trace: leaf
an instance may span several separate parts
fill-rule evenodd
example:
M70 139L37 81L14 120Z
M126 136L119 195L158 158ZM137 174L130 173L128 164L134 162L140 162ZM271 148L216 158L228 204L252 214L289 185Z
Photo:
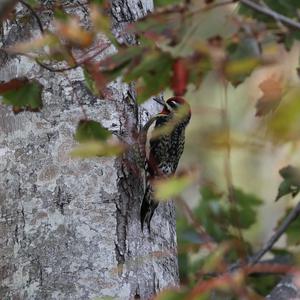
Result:
M58 47L60 47L61 44L58 38L58 37L51 33L47 33L33 40L28 41L20 42L8 48L8 51L14 53L19 53L36 51L42 49L47 46L51 48Z
M278 189L278 193L276 197L275 201L279 200L282 197L291 193L293 198L294 197L299 193L300 189L300 169L292 166L287 166L279 170L279 173L284 180L281 183Z
M101 5L103 5L103 3L94 3L94 5L91 5L90 10L90 14L92 23L95 29L98 31L104 32L104 33L109 35L110 38L111 32L111 21L109 16L106 12L101 9ZM100 1L103 2L105 1Z
M91 93L96 96L99 97L100 95L98 90L96 84L87 68L83 68L83 72L85 81L85 84Z
M99 122L91 120L81 120L78 125L76 131L75 136L75 140L79 141L80 143L88 141L106 141L111 135L112 134L99 123Z
M300 187L300 169L289 165L279 170L279 175L280 173L281 177L287 180L290 180L292 184L296 185Z
M150 98L151 96L156 95L164 89L169 86L171 78L172 72L172 59L170 55L162 52L156 51L151 51L153 52L148 52L144 59L134 68L128 71L124 78L125 81L130 82L137 79L137 85L138 103L141 103Z
M273 138L282 141L294 141L300 138L300 124L299 120L300 110L300 103L299 99L300 95L300 87L290 88L284 95L280 104L274 113L270 117L267 124L269 132Z
M248 229L255 223L257 214L257 207L263 202L254 195L245 193L241 190L236 188L233 191L234 203L229 202L228 199L224 199L225 194L220 194L208 187L203 187L201 190L202 199L195 211L196 216L198 217L205 229L215 240L219 242L227 239L230 237L229 226L242 229Z
M171 82L171 86L175 96L181 96L185 94L187 88L188 80L189 75L187 67L187 61L181 58L179 58L174 62L172 68L173 72Z
M282 197L291 193L292 193L291 184L292 183L288 180L284 180L284 182L283 180L279 186L277 195L275 201L279 200Z
M188 174L187 174L180 176L176 177L174 176L164 179L157 180L153 181L153 183L155 194L155 198L158 200L163 201L168 200L173 197L178 195L179 194L189 186L191 185L195 178L194 175Z
M123 153L125 149L124 146L119 143L111 144L101 141L92 140L88 141L85 141L73 149L69 154L73 157L82 158L86 158L104 156L115 156L119 155Z
M281 277L279 274L268 274L266 275L262 273L258 276L248 276L247 278L247 282L255 291L261 295L266 295L270 293L276 284L280 281ZM256 300L260 299L255 297L252 299L258 299Z
M42 89L42 85L38 82L34 80L29 80L27 78L23 79L14 79L6 83L0 84L0 94L2 97L2 102L8 105L12 105L14 109L18 112L24 110L35 111L39 111L42 107L42 101L41 97Z
M260 63L260 53L257 41L253 38L249 38L242 33L239 34L242 35L232 38L230 43L226 46L227 57L227 61L224 68L224 72L227 79L235 86L236 86L243 82L252 72Z
M90 32L81 27L78 19L73 17L73 18L70 17L63 21L58 19L55 21L56 27L57 32L60 37L64 39L71 44L75 46L77 46L83 48L90 46L93 41L93 34Z
M194 212L196 217L198 218L208 234L211 236L218 242L222 241L228 237L228 223L226 210L223 205L223 201L220 201L224 195L217 192L209 186L205 186L201 188L200 193L202 197L198 206Z
M186 298L187 294L187 292L183 290L171 290L165 289L157 295L154 299L155 300L181 300Z
M177 4L182 2L182 0L154 0L154 7L156 7L168 5L172 5Z
M257 211L256 207L262 204L262 201L255 196L251 194L245 194L242 190L238 189L234 189L233 196L234 194L234 199L235 203L229 208L229 223L233 226L237 228L246 229L250 228L256 221L257 215Z
M263 93L263 96L257 101L256 106L256 116L263 116L276 109L278 106L282 98L283 92L283 86L282 81L273 74L272 76L266 79L260 83L259 87Z

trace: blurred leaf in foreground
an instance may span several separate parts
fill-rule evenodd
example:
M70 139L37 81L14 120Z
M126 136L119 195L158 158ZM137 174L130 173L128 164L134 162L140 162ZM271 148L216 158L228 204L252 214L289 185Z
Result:
M257 207L262 204L262 201L252 194L245 194L242 190L235 188L233 191L234 203L229 202L228 199L224 199L226 194L217 192L207 186L201 188L201 199L199 205L196 209L195 213L201 223L210 236L211 236L217 241L222 241L230 238L232 234L230 230L230 226L241 229L248 229L256 222L257 212Z
M195 172L190 172L192 173L183 174L178 176L174 176L162 179L156 180L153 181L153 184L155 192L155 198L161 201L165 201L180 194L183 191L195 181L196 176Z
M39 111L42 107L42 101L41 96L42 90L42 86L39 82L25 78L26 79L14 79L6 83L0 83L0 94L2 97L2 102L8 105L12 105L15 113L19 112L23 110L35 111Z
M96 141L88 141L82 143L73 149L70 153L72 157L76 157L85 158L100 156L115 156L119 155L124 152L125 148L122 144L118 143L111 143Z
M112 134L99 123L99 122L91 120L81 120L78 125L76 131L75 135L75 139L80 142L93 141L104 141L108 139L111 135Z
M183 290L164 290L155 297L154 300L181 300L186 299L186 297L187 293Z

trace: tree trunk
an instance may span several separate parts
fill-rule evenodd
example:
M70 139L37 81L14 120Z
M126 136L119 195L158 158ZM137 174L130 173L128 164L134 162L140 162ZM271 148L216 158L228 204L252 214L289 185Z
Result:
M161 289L178 285L178 272L176 250L175 211L172 203L160 204L152 222L152 233L141 232L139 213L143 192L142 172L134 167L130 152L121 158L71 159L69 153L74 145L73 135L78 121L84 117L83 109L90 119L98 120L106 127L121 134L128 141L132 141L133 134L149 115L144 108L138 108L133 100L134 88L117 81L108 86L106 101L92 96L85 87L81 68L62 73L57 73L46 70L24 56L8 56L0 51L0 82L22 77L34 78L44 86L42 97L44 106L40 113L24 112L14 115L9 107L0 106L0 250L0 299L91 299L95 297L112 296L118 299L149 298ZM150 11L153 5L151 0L113 0L112 8L115 21L114 32L122 42L133 43L135 38L123 33L124 22L130 22ZM17 19L4 24L1 38L2 46L6 47L24 39L37 35L39 30L35 19L26 8L17 5ZM48 27L52 12L50 8L39 13L44 26ZM85 19L86 12L83 5L69 10ZM155 104L147 104L151 115L161 109ZM30 16L30 20L23 24L21 18L24 14Z

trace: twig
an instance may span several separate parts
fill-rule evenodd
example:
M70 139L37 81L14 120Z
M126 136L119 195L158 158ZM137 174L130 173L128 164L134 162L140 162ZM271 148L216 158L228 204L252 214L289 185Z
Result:
M248 260L248 265L253 265L257 263L273 246L279 238L283 235L290 224L299 216L300 212L300 200L297 205L295 207L288 215L284 221L275 232L263 247L261 250L260 250L253 256Z
M283 15L276 12L272 10L267 7L263 7L260 5L256 3L251 0L239 0L239 2L251 8L256 11L268 16L272 18L276 21L280 21L281 22L287 26L295 29L300 30L300 23Z
M232 273L225 273L221 274L217 277L212 278L208 280L205 280L201 277L198 282L185 299L192 300L197 298L197 296L210 291L221 286L226 285L236 291L237 278L240 280L245 276L252 274L295 274L299 275L299 268L294 267L289 265L281 264L274 264L260 263L253 266L246 265L248 266L243 266L240 270L236 270Z
M45 64L41 62L37 59L35 59L36 63L43 68L46 69L51 72L58 72L56 73L72 70L70 69L74 69L80 66L80 64L76 63L75 65L71 66L58 69L52 67L52 66Z
M255 254L253 256L249 257L246 264L238 262L234 263L228 267L228 272L232 272L236 270L237 269L247 266L252 266L258 263L263 256L269 251L271 250L274 245L278 240L285 232L288 227L300 214L300 200L299 202L292 211L291 211L283 222L271 237L261 249Z
M41 21L39 17L33 8L27 3L25 1L19 0L19 2L27 8L35 18L39 27L39 28L42 34L43 32L44 34L44 29Z
M25 56L35 60L37 64L51 72L56 72L58 73L68 71L79 67L86 62L94 58L102 52L104 51L111 46L110 44L106 44L104 48L100 49L97 51L92 55L88 57L84 58L77 62L72 66L65 67L61 68L54 68L53 66L46 64L45 64L38 60L38 58L32 56L32 55L25 53L14 53L16 54Z

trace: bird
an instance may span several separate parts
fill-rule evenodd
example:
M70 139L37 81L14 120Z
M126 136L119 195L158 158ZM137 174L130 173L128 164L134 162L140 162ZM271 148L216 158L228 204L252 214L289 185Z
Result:
M152 184L153 180L163 179L174 174L177 168L179 161L184 149L185 139L185 130L191 118L191 109L189 104L182 96L175 96L168 99L164 104L162 111L146 123L144 133L150 128L149 124L156 123L149 142L150 146L149 152L146 156L145 163L146 180L144 197L142 201L140 213L141 228L143 232L144 224L148 225L147 226L150 233L150 223L154 213L159 203L155 198L154 193L154 189Z

